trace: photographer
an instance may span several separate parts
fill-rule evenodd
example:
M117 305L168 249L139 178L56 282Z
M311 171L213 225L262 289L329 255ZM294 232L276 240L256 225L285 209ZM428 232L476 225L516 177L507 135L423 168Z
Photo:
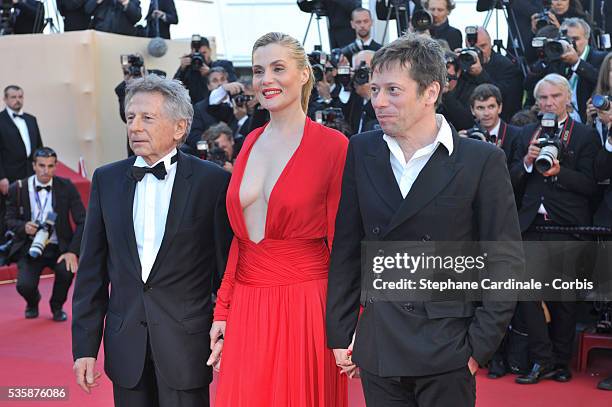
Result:
M586 18L582 5L579 0L551 0L547 1L543 1L543 8L541 12L532 14L531 17L531 27L533 34L545 25L553 25L559 29L565 19L578 17L582 19Z
M474 123L469 104L469 99L474 90L479 84L471 77L465 73L456 54L448 50L445 54L448 77L448 82L441 92L443 92L441 102L437 109L437 113L444 115L447 120L457 129L469 129Z
M222 67L228 74L231 83L237 79L232 62L225 60L220 60L212 61L210 44L207 38L201 36L196 34L192 36L191 47L191 53L184 55L180 58L181 63L179 68L173 78L180 80L188 90L193 105L207 98L209 94L207 77L211 68L218 67Z
M174 24L178 24L178 17L175 5L173 0L157 0L151 2L146 17L147 25L146 23L147 37L152 38L158 36L165 39L171 39L170 32L170 25ZM158 8L154 8L156 2ZM156 26L158 23L158 30Z
M432 38L437 39L443 39L448 43L451 50L461 48L462 42L463 44L461 31L456 28L449 25L448 16L455 7L455 4L453 0L427 0L424 4L425 8L430 12L433 18L433 24L429 29Z
M25 318L38 318L38 304L41 298L38 286L41 272L46 267L53 268L55 277L50 303L53 320L59 322L67 320L66 313L62 310L73 276L77 272L79 251L85 218L85 210L77 189L69 179L54 176L57 163L57 155L52 149L45 147L35 150L33 166L35 174L27 178L17 181L10 186L6 217L7 227L15 233L9 255L19 255L16 289L26 302ZM75 223L76 229L72 230L70 219ZM57 215L55 221L51 222L53 215Z
M215 163L221 166L226 170L231 173L233 169L233 164L240 151L243 139L235 140L232 134L232 129L226 124L222 122L209 127L202 136L202 140L206 142L208 146L206 159Z
M138 0L86 0L85 9L86 13L93 16L93 20L91 26L94 30L131 36L136 34L135 24L141 19L142 15L140 1Z
M91 15L85 11L85 6L86 0L56 0L58 10L63 17L64 23L64 32L84 30L89 29L91 22Z
M354 55L353 60L353 69L351 81L349 88L344 87L340 93L339 98L342 104L342 109L344 117L351 130L351 134L357 134L366 131L371 130L377 122L375 113L371 103L370 86L370 65L374 52L372 51L362 51Z
M362 50L369 50L376 51L382 47L382 45L376 42L372 37L371 30L373 22L372 20L370 10L360 7L353 10L351 14L351 27L355 32L355 40L340 50L345 57L349 60L351 60L354 54Z
M609 116L610 97L612 94L612 53L610 53L604 58L599 72L598 81L592 98L587 101L587 124L593 126L599 134L602 146L604 145L609 132L607 127Z
M515 191L522 191L519 219L524 241L574 241L587 239L574 234L543 233L538 231L537 226L582 226L591 225L592 219L590 201L597 191L593 171L595 158L599 148L594 130L573 120L568 114L571 95L570 85L564 77L550 73L536 84L534 95L540 111L543 115L540 123L526 126L522 129L511 165L510 174ZM518 318L524 320L527 326L532 367L528 374L516 378L518 384L535 384L546 377L562 382L570 381L572 376L569 365L572 355L575 330L575 302L546 301L546 305L551 315L553 329L549 331L540 301L532 302L520 302L517 310ZM547 261L538 268L562 271L564 264L572 264L577 258L558 259L552 252L541 253L540 260ZM563 264L556 264L563 259Z
M460 136L475 138L494 144L505 152L507 165L509 166L513 155L516 140L520 131L519 128L510 125L503 121L500 116L503 106L501 92L495 85L489 84L482 84L475 88L470 97L471 112L475 118L476 123L472 129L459 131Z
M477 61L470 70L469 75L478 76L480 81L486 83L491 83L498 87L501 92L503 100L503 110L501 114L504 120L509 121L513 114L521 108L523 88L522 90L523 78L520 69L509 59L505 56L493 51L491 38L488 32L482 27L478 27L473 43L471 41L470 35L466 35L466 42L468 47L473 46L479 48L482 52L482 61ZM481 64L481 69L477 66Z

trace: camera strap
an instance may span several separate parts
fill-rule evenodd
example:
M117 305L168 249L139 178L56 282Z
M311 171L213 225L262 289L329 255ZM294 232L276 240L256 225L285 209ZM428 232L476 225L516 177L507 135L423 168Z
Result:
M41 201L39 197L39 193L36 189L35 184L35 176L32 180L32 186L35 193L35 201L37 206L39 210L39 212L36 218L36 220L40 220L41 221L43 220L44 212L48 203L51 192L47 192L47 194L43 205L41 205Z
M502 122L503 128L502 134L500 138L498 134L498 136L496 142L496 146L501 149L505 140L507 129L507 124L504 122Z
M574 121L569 118L569 115L561 131L561 137L562 145L567 148L569 144L571 137L574 125ZM541 131L541 127L538 127L532 138L531 142L533 142L538 139ZM569 129L567 128L570 121L571 121L571 125L570 125Z

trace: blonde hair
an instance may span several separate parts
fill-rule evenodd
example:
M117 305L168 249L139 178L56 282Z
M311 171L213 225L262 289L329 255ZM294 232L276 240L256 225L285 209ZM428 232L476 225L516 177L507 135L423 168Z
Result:
M307 113L310 96L315 82L312 68L309 62L308 57L304 49L298 40L286 34L278 32L270 32L260 37L253 45L252 54L259 48L272 44L278 44L283 46L288 49L292 59L296 61L298 69L308 69L308 81L302 86L301 97L301 105L304 112Z

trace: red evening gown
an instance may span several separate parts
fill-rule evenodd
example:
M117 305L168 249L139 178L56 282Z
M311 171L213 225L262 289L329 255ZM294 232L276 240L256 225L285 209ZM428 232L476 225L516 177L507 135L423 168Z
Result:
M347 376L340 375L332 351L326 347L325 316L329 254L340 195L342 174L348 141L344 135L314 122L307 117L301 142L279 177L269 197L264 237L259 243L251 242L246 228L239 196L240 187L250 151L265 128L255 129L246 139L235 164L227 195L228 216L235 236L231 246L227 267L218 296L214 319L227 321L215 407L347 407Z

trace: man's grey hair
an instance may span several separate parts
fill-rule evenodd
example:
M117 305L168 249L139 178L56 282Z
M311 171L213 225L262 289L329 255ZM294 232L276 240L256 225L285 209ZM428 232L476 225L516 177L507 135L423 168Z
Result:
M570 95L571 95L571 88L568 80L564 77L558 74L553 74L547 75L539 81L537 83L534 89L534 98L538 101L538 94L539 90L543 83L547 83L562 89Z
M560 31L566 29L569 27L578 28L578 27L582 28L587 40L590 36L591 28L588 23L584 20L580 18L576 17L571 17L573 18L568 18L564 20L560 27Z
M149 74L141 78L130 80L127 84L125 102L125 108L126 112L132 98L138 93L160 93L164 98L164 107L165 113L175 121L186 120L186 128L185 133L179 144L183 144L189 133L193 118L194 112L189 94L187 90L180 81L161 77L154 74Z
M440 86L440 91L435 105L438 106L441 101L443 89L447 82L447 71L443 48L437 41L427 36L416 34L407 34L397 39L391 43L375 52L371 68L372 72L379 71L383 69L390 69L394 64L398 64L403 68L408 70L408 76L418 84L417 95L420 96L425 92L426 88L434 82L438 82Z

